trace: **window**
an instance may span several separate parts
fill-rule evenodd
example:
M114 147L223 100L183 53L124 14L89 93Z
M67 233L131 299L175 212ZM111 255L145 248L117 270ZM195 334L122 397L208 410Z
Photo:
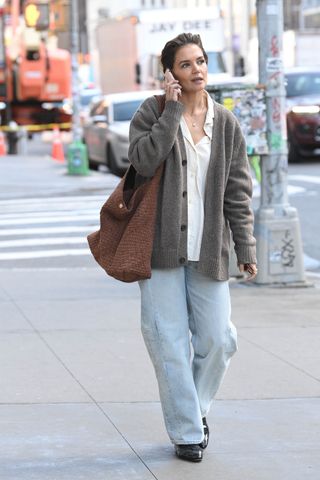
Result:
M108 108L103 100L98 103L95 103L91 109L90 114L91 117L100 116L105 116L107 122L107 120Z
M141 99L139 100L130 101L126 102L116 103L113 105L113 109L114 121L130 121L143 100Z
M301 96L305 95L320 94L320 73L314 72L308 73L301 73L291 74L287 75L286 79L287 83L286 90L287 88L287 97Z

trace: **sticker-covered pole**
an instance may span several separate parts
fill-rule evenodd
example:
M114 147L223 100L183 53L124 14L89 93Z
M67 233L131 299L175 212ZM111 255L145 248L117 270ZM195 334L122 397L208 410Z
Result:
M302 245L298 215L296 209L289 205L287 190L287 179L288 171L285 90L282 50L283 20L283 0L257 0L258 35L259 41L259 82L265 86L266 90L267 123L268 137L268 154L261 156L262 177L261 188L261 202L255 216L255 233L257 240L257 249L259 273L256 279L257 283L265 284L284 283L297 283L305 281L304 273Z

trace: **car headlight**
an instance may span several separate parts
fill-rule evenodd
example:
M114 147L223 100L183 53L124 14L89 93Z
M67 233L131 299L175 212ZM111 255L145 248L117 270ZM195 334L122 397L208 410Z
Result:
M299 106L298 105L292 107L292 112L298 114L316 114L320 112L320 107L316 105L314 105L306 106L308 105L302 106L303 105Z

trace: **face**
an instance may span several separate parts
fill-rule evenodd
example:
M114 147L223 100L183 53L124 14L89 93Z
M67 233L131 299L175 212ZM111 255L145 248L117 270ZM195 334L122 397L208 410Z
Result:
M194 44L189 44L177 49L172 72L174 76L180 83L183 91L188 92L196 92L204 89L207 82L207 65L202 51L200 47Z

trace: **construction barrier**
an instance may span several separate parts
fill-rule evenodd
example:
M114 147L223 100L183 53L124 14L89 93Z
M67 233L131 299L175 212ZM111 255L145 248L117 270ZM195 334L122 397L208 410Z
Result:
M56 126L53 130L53 134L52 151L51 156L55 161L63 163L65 160L64 151L59 128Z
M0 131L0 156L2 156L6 155L7 152L5 139L4 135L2 131Z
M22 128L29 132L34 132L50 130L54 130L54 128L65 129L71 129L73 123L67 122L63 123L58 123L35 125L19 125L16 127L11 127L7 125L4 125L0 126L0 131L9 132L13 130L18 130Z

